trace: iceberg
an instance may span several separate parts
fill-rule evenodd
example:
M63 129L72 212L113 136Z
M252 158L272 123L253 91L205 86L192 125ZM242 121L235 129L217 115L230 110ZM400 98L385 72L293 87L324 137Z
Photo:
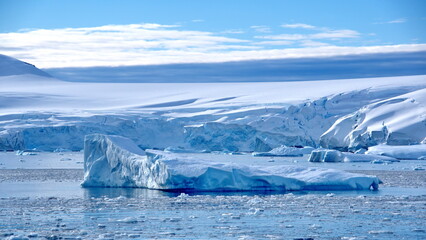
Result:
M331 169L300 167L283 165L273 166L248 166L237 164L209 161L181 156L177 154L158 151L147 152L142 150L131 140L123 137L98 134L94 134L85 136L84 165L85 174L82 187L136 187L172 191L178 190L193 191L286 191L309 190L350 190L377 189L380 181L377 177Z
M369 148L366 154L373 154L380 155L397 158L398 159L420 160L424 160L426 157L426 144L420 144L418 145L396 146L384 145L380 145L374 146Z
M85 174L82 186L89 186L96 187L101 186L108 187L135 187L160 188L164 185L167 178L167 173L166 166L159 161L153 161L147 158L145 152L137 146L134 142L127 138L113 135L108 136L99 134L85 136L84 147L84 168Z
M310 162L343 162L344 158L343 154L340 151L327 149L321 149L313 151L312 151L310 156L308 160Z
M313 151L309 157L308 161L311 162L373 162L377 161L382 162L394 162L398 160L392 157L382 156L370 154L370 155L363 154L359 154L347 152L341 152L337 150L327 149L318 149Z
M309 154L315 149L309 146L305 147L290 147L282 145L282 146L275 148L268 152L255 152L251 154L254 156L263 157L267 156L274 157L299 157L304 155L305 154Z

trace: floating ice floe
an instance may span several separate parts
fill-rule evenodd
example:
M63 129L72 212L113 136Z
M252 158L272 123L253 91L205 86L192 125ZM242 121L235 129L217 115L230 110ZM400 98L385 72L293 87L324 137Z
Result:
M369 148L366 154L373 154L386 156L393 157L398 159L425 160L426 158L426 144L421 144L417 145L397 146L384 145L380 145L374 146Z
M305 154L309 154L315 149L309 146L305 147L290 147L282 145L282 146L275 148L268 152L255 152L251 155L261 157L265 156L288 157L295 157L302 156Z
M308 160L308 161L313 162L370 162L374 162L378 161L382 163L387 162L393 162L398 161L397 159L390 157L375 155L356 154L347 152L341 152L337 150L325 149L317 149L312 152Z
M27 150L29 151L25 150L26 151L22 150L17 150L16 153L16 155L21 156L36 155L38 155L38 153L32 150Z
M84 165L85 174L82 186L87 187L138 187L165 190L212 191L282 191L309 190L350 190L377 189L380 180L376 177L330 169L301 167L281 165L275 166L249 166L226 163L206 161L189 158L181 158L177 154L161 152L146 152L142 150L129 139L117 136L110 136L98 134L86 136L85 140Z
M164 149L165 152L176 153L208 153L211 151L205 150L195 150L187 149L180 147L168 147Z

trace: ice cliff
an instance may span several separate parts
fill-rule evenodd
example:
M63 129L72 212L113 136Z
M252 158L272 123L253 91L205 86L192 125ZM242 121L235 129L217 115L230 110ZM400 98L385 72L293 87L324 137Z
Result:
M164 164L159 161L147 158L146 153L142 150L129 139L118 136L110 136L95 134L86 136L84 143L84 168L85 174L82 186L89 187L105 186L106 187L143 187L157 189L161 189L166 183L168 173Z
M85 174L82 186L87 187L136 187L166 190L211 191L285 191L308 190L347 190L378 189L379 180L377 177L351 173L332 169L312 168L289 166L248 166L205 161L198 159L183 159L172 153L167 153L159 151L147 154L129 139L117 136L110 136L98 134L86 136L85 141L84 164Z

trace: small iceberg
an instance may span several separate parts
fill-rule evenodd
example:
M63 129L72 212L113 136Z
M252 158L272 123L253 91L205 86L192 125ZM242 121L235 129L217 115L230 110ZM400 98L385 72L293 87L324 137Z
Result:
M38 155L38 152L35 150L17 150L16 153L16 155L21 156L27 156Z
M260 157L300 157L304 155L305 154L309 154L315 149L309 146L305 147L290 147L282 145L282 146L275 148L268 152L256 152L252 153L253 156Z
M377 189L380 181L377 177L341 171L333 169L315 168L282 165L274 166L248 166L237 164L215 162L187 157L182 157L177 154L159 151L145 152L129 139L123 137L94 134L85 137L84 164L85 177L82 183L82 187L137 187L170 191L176 190L195 191L286 191L309 190L354 190Z
M317 149L312 152L308 160L310 162L370 162L374 163L379 162L398 162L398 160L394 158L385 156L361 154L346 152L341 152L337 150L327 149Z
M373 154L391 157L398 159L419 160L424 160L426 155L426 144L420 144L416 145L395 146L387 145L378 145L371 147L369 147L367 152L365 153L368 154Z

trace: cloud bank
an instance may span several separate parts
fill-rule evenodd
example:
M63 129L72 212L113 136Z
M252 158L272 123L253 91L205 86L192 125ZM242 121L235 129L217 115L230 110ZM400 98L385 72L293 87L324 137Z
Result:
M359 38L361 34L356 31L348 29L337 30L322 28L300 23L294 24L283 24L281 28L306 29L316 32L305 34L270 34L267 26L257 26L250 28L258 34L266 34L249 38L243 38L236 34L216 33L205 31L196 31L184 30L178 25L164 25L153 23L144 24L112 25L82 28L42 29L31 29L8 33L0 33L0 53L14 57L31 63L41 68L115 66L148 65L178 63L208 63L232 61L292 58L341 56L355 54L378 53L413 52L426 51L426 44L413 44L378 46L335 46L332 42L344 39L354 39Z
M202 63L132 66L111 67L65 68L45 69L48 73L62 80L84 82L243 82L288 81L309 81L325 79L339 79L415 75L426 75L426 52L410 52L408 53L366 54L319 58L302 58L258 60L217 63Z

